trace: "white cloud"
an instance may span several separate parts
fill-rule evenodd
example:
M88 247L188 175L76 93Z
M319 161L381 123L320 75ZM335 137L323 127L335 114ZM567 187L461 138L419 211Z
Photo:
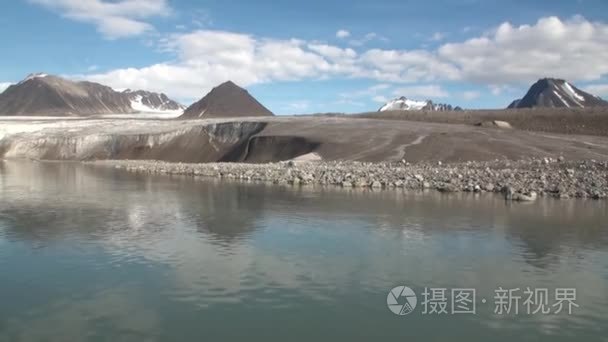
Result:
M393 86L391 84L380 84L374 85L365 89L339 94L340 99L337 103L347 104L360 103L359 100L366 98L374 102L381 103L385 103L389 101L388 92L393 97L405 96L414 99L427 99L448 97L450 94L438 85L424 85L400 87L390 90Z
M366 34L362 37L358 39L353 39L349 41L349 44L356 47L360 47L366 44L371 41L377 40L383 42L387 42L390 40L389 39L374 32L371 32Z
M455 65L461 72L461 79L474 82L499 84L516 83L527 83L546 76L565 78L571 80L595 80L608 72L608 25L588 21L581 17L575 17L569 20L563 21L556 17L541 18L535 25L523 25L515 27L508 23L503 23L489 35L468 40L462 43L452 43L443 45L438 51L438 57Z
M466 101L471 101L476 99L480 97L481 96L480 92L476 91L466 91L462 93L462 98Z
M445 38L445 34L441 32L435 32L430 38L431 41L441 41Z
M164 16L169 14L171 10L166 0L123 0L119 1L97 0L28 0L33 3L41 5L59 12L63 16L70 19L82 22L94 24L99 32L109 39L121 38L140 35L146 32L153 30L152 26L143 20L156 16Z
M459 79L460 75L459 71L455 66L440 60L431 52L423 50L413 50L409 51L401 50L391 50L371 49L362 54L360 61L364 67L364 71L360 76L371 78L382 81L399 82L408 82L431 81L440 79L449 80Z
M0 82L0 93L1 93L9 87L12 83L6 82Z
M287 105L283 107L290 112L297 112L301 113L308 110L310 107L310 102L306 100L299 100L287 104Z
M204 9L197 9L191 12L191 16L192 20L191 21L194 26L200 29L203 28L207 28L213 26L213 22L211 14L206 10Z
M608 84L592 84L594 85L590 85L583 87L583 90L593 95L602 97L604 99L608 99Z
M294 39L290 40L259 39L250 35L220 31L201 30L185 34L175 34L163 41L163 48L177 54L177 62L157 64L142 68L129 68L116 70L102 74L87 75L82 77L118 88L147 89L164 92L183 99L194 99L202 96L214 86L229 79L243 86L264 82L294 80L309 78L320 78L325 75L352 72L350 62L338 60L340 56L347 58L354 58L354 51L335 49L331 47L313 46L317 52L308 47L306 42Z
M421 86L413 86L401 87L396 90L392 93L397 96L405 96L409 98L415 98L413 99L422 98L427 99L448 97L449 93L442 88L441 86L437 85L423 85Z
M501 95L506 92L514 92L515 90L514 88L507 85L500 85L492 84L488 86L488 87L493 95L497 96Z
M338 47L322 44L309 44L308 47L309 49L318 53L319 54L332 60L336 60L353 59L357 57L357 53L353 50L349 48L343 49Z
M266 82L341 77L374 80L378 82L399 84L416 83L436 84L447 81L475 83L487 86L495 96L545 76L566 78L571 81L598 79L608 74L608 25L586 21L579 17L566 21L551 17L540 19L535 25L514 27L506 23L501 25L491 33L459 43L444 44L436 50L363 49L359 51L329 44L295 39L280 40L239 33L211 30L203 30L166 36L160 43L162 50L175 54L174 60L141 68L124 68L106 73L82 76L118 88L141 88L164 92L181 99L196 99L218 84L230 79L244 86ZM402 88L410 91L401 95L425 97L444 97L447 93L437 85ZM385 94L369 92L361 95L371 99ZM374 34L368 34L368 39L380 39ZM352 101L353 97L342 97ZM472 93L465 96L472 98Z
M364 89L350 92L340 93L338 103L347 104L354 104L360 106L364 105L357 101L363 98L369 98L375 102L387 102L386 98L381 94L388 90L392 86L388 84L377 84Z
M350 37L351 33L347 30L343 30L343 29L336 32L336 37L342 39Z
M389 101L385 96L381 95L376 95L378 96L375 96L371 99L375 102L382 103L387 103Z

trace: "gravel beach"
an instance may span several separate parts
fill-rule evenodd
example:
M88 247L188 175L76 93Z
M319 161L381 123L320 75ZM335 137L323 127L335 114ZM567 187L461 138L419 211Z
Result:
M215 163L195 164L132 160L111 160L87 162L91 165L116 168L138 173L202 176L247 182L261 182L294 186L323 185L347 188L396 189L433 189L444 192L488 192L503 193L507 199L523 201L533 201L539 196L549 196L563 199L578 198L604 199L608 197L608 161L587 160L581 161L567 161L560 157L514 161L499 160L487 162L443 163L410 163L404 160L400 162L373 163L353 162L292 161L262 164L232 163Z

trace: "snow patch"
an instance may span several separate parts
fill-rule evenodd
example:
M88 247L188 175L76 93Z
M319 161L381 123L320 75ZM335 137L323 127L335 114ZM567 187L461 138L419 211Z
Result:
M12 83L6 82L0 82L0 93L4 92L6 89L12 85Z
M159 114L170 114L177 115L183 113L183 109L171 110L165 110L157 108L150 107L142 103L143 97L140 95L136 95L131 101L131 107L136 111L144 113Z
M24 80L23 80L18 84L22 84L30 80L38 78L44 78L48 76L48 74L42 73L36 73L28 75Z
M564 99L557 91L553 90L553 92L563 103L564 104L568 107L570 107L570 106L567 101L564 100Z
M380 110L381 111L404 110L421 110L428 105L428 101L417 101L408 99L402 96L401 98L393 100L384 105Z
M315 152L311 152L311 153L306 154L298 156L298 157L291 159L292 161L308 162L318 161L322 161L323 159L319 154Z
M583 102L585 101L584 97L578 94L568 82L564 82L564 87L567 93L574 98L576 98L578 101Z

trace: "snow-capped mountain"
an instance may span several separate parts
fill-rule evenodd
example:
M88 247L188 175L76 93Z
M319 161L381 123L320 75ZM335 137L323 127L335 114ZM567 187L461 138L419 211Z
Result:
M435 104L431 100L421 101L412 100L405 97L401 97L388 102L378 110L381 112L388 111L414 111L418 110L433 111L443 111L462 110L459 106L453 107L452 105L440 103Z
M608 102L596 96L592 95L577 88L570 83L562 79L544 78L533 84L527 93L522 99L518 99L512 102L508 108L522 108L545 107L583 108L601 106L608 106Z
M20 82L10 86L0 95L0 115L74 116L99 114L134 113L130 102L126 96L116 92L111 88L94 82L76 82L51 75L40 73L30 75Z
M48 76L48 74L44 73L31 73L33 74L29 74L26 78L19 82L19 84L21 84L34 79L39 78L44 78Z
M30 74L18 83L10 86L0 94L0 115L69 116L81 116L101 114L128 114L141 112L152 113L181 113L183 107L176 102L169 99L166 95L142 91L119 92L109 87L94 82L69 80L56 76L43 73Z
M171 99L162 93L156 93L142 90L134 91L128 89L121 92L128 97L131 102L132 109L138 112L149 113L177 113L182 112L186 107Z

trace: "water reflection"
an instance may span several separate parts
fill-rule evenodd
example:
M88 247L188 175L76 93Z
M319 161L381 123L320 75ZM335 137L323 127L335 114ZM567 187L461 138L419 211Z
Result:
M412 336L395 326L382 303L389 288L403 281L416 288L428 286L455 287L476 286L485 296L498 286L570 286L579 288L586 312L580 317L537 317L521 320L498 320L487 313L475 319L456 320L460 327L445 323L446 332L480 329L477 336L494 336L486 329L518 331L530 337L558 334L569 336L559 329L567 321L577 333L601 329L608 303L608 235L605 224L607 213L606 202L542 200L532 204L507 204L497 196L449 195L387 191L363 191L307 187L295 189L252 184L248 185L175 177L132 175L124 171L61 163L0 162L0 271L10 276L1 288L9 299L0 310L0 340L37 340L39 336L52 336L52 340L79 339L86 334L124 333L127 339L165 340L177 331L196 339L206 328L223 337L235 333L220 317L256 327L273 327L265 320L280 313L291 333L319 328L331 320L336 330L359 341L379 335L399 337ZM420 317L409 320L417 324L416 336L439 333ZM35 293L27 300L22 300L24 290ZM249 336L260 340L264 333ZM295 327L291 320L303 322Z

